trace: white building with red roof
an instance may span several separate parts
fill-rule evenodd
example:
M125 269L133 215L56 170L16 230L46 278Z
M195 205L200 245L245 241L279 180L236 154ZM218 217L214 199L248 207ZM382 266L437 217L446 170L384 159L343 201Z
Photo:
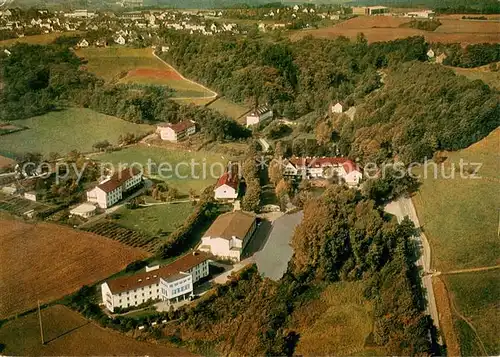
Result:
M235 200L238 196L238 188L239 184L238 175L234 173L225 172L218 180L214 190L215 195L215 199L224 200Z
M127 168L114 174L102 182L97 186L87 192L87 201L95 204L101 208L105 209L112 206L123 198L123 193L130 191L141 183L143 174L142 171L135 168Z
M300 158L294 157L284 161L283 174L286 176L297 176L309 179L327 179L336 176L344 180L349 186L357 186L360 182L363 176L361 170L358 165L351 160L345 158L333 157L312 157Z
M189 120L185 120L176 124L166 123L162 123L157 125L157 132L161 139L165 141L177 142L189 136L194 134L196 131L196 126L194 121Z

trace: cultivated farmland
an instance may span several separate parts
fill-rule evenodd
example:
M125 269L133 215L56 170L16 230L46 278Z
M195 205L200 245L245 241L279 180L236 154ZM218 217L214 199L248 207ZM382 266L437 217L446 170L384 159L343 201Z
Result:
M299 40L309 35L319 38L333 39L342 36L355 39L358 34L362 32L370 43L374 42L395 40L412 36L424 36L427 41L431 43L441 42L444 43L460 43L463 45L489 42L494 43L500 43L500 36L498 36L499 26L499 22L489 21L468 21L456 19L451 19L443 20L444 28L439 27L433 32L425 31L411 28L399 27L411 19L385 16L376 16L372 17L364 16L359 16L330 27L316 29L295 31L291 35L291 40Z
M174 97L181 98L196 98L213 97L214 93L195 83L182 77L174 68L154 56L150 48L139 49L116 47L108 48L91 48L79 49L76 54L88 61L85 66L89 71L108 81L146 85L165 85L175 90Z
M200 151L192 152L188 151L174 150L164 148L143 146L142 145L124 149L124 150L108 153L98 156L97 159L103 162L108 162L116 166L120 164L126 164L130 165L135 162L143 165L147 170L148 160L157 165L151 165L152 168L163 169L163 177L160 176L158 171L146 172L151 177L164 181L169 185L176 188L183 194L188 195L190 188L199 192L208 186L214 184L222 172L227 162L223 155ZM196 164L193 171L191 169L191 160ZM163 163L162 167L158 166Z
M154 254L159 246L159 241L155 238L125 227L110 221L100 221L97 223L89 226L85 228L86 231L100 235L111 239L134 248L139 248Z
M148 257L147 253L138 249L134 249L100 236L84 232L76 231L66 227L47 223L31 224L20 221L0 218L0 244L2 248L0 252L0 259L2 266L0 273L0 319L35 307L38 299L44 302L56 300L79 289L84 285L88 285L101 280L125 268L130 262Z
M49 342L41 346L37 313L32 313L19 319L8 322L0 328L0 341L6 348L1 352L8 355L41 356L59 356L63 355L94 356L114 355L141 356L147 355L152 356L192 356L189 352L178 348L143 342L108 329L103 328L85 319L77 313L61 305L56 305L42 310L41 314L43 323L45 340Z
M144 134L155 129L154 127L143 124L136 124L95 112L89 109L77 108L71 108L66 110L51 112L41 116L16 121L16 124L28 127L28 129L7 135L2 135L0 142L0 154L10 155L31 152L37 152L47 155L52 152L56 152L62 155L74 150L85 152L92 151L92 145L99 141L106 140L116 145L119 136L126 133Z

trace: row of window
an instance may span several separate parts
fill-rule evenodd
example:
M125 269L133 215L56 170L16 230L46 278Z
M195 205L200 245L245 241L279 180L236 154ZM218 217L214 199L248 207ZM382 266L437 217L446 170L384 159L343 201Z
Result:
M172 295L176 295L177 294L185 291L190 290L190 286L189 285L185 285L175 289L173 289L172 294Z
M133 291L134 293L138 291L144 291L144 287L141 288L135 289L127 292L119 293L118 296L122 296L122 294L125 295L132 294ZM146 288L153 289L155 287L159 287L159 283L155 284L153 284L147 287ZM157 291L158 293L158 288Z

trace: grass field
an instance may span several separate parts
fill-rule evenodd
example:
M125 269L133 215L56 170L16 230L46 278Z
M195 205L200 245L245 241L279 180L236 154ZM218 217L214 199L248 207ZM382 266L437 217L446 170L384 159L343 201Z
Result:
M225 98L220 98L208 106L208 107L217 111L235 120L237 119L250 110L251 109L241 105L233 102Z
M174 97L183 98L199 98L210 97L214 94L201 86L184 78L172 67L164 63L154 56L150 48L137 49L122 47L110 47L108 48L87 48L77 50L77 55L89 61L85 66L89 71L103 78L107 81L118 81L122 83L146 84L157 85L165 85L175 90Z
M30 224L15 220L0 219L0 244L2 248L0 252L0 259L2 266L0 273L0 318L13 315L35 307L38 299L45 303L62 297L77 290L83 286L99 281L125 268L130 262L148 257L148 254L138 249L130 248L108 239L96 235L73 230L69 228L48 223Z
M183 194L188 195L190 188L199 192L208 186L214 184L227 163L227 159L221 154L217 154L201 151L193 152L154 147L140 146L136 146L122 150L97 156L99 161L112 163L113 165L139 163L143 165L147 168L149 159L152 163L156 163L159 169L163 168L163 178L156 172L147 173L152 177L164 181L171 186L176 188ZM195 165L192 171L192 161Z
M40 336L38 318L37 314L33 313L16 320L8 322L0 328L0 343L6 346L2 353L8 355L39 356L56 356L67 355L82 356L127 355L142 356L146 355L153 356L191 356L190 352L177 348L143 342L108 329L104 329L97 325L88 321L78 314L61 305L56 305L42 310L42 318L45 340L49 341L43 346L40 342Z
M142 207L132 210L125 208L121 209L115 213L120 214L120 218L115 222L127 228L140 231L153 236L158 234L159 230L161 230L165 233L171 233L177 228L183 224L186 219L194 210L193 204L189 202L187 203L180 203L164 204L146 207Z
M153 131L154 127L148 125L136 124L113 117L98 113L88 109L78 108L72 108L66 110L54 112L24 120L19 120L15 123L26 127L30 129L2 136L0 140L0 154L10 156L15 153L38 152L46 155L52 152L56 152L62 155L75 149L82 152L92 151L92 145L99 141L108 140L113 144L117 144L118 136L130 132L137 134Z
M361 355L367 352L365 341L372 331L373 317L373 307L371 302L364 300L363 295L364 284L358 282L343 282L330 285L322 292L320 297L309 302L293 313L292 318L292 327L301 335L295 350L296 355L339 355L343 356L352 355ZM378 355L383 351L370 350L370 355Z
M456 309L462 315L473 325L477 332L476 336L472 328L459 317L455 316L455 325L460 343L462 355L500 355L500 341L498 338L498 331L500 331L500 279L499 270L491 270L489 271L449 275L444 277ZM479 337L486 351L483 350L477 336Z
M445 171L449 176L452 162L457 165L461 159L465 162L483 164L479 172L480 179L460 179L458 172L455 179L433 178L432 170L429 170L429 177L423 180L419 191L413 198L420 221L430 242L432 253L432 267L443 272L454 270L496 265L500 263L500 242L498 236L499 209L500 195L499 187L500 159L499 145L500 141L500 129L497 129L486 138L466 149L457 152L445 153L448 158L444 164Z
M424 36L428 42L433 43L439 42L446 43L461 43L461 45L483 43L487 42L494 43L500 43L500 37L498 34L500 23L492 21L467 21L456 19L449 19L443 20L443 25L438 27L436 31L432 32L409 28L398 27L411 19L382 16L376 16L372 17L364 16L359 16L332 26L318 29L295 31L291 33L291 40L299 40L309 35L320 38L335 38L340 36L344 36L354 40L359 32L363 32L369 42L387 41L414 36Z
M57 38L63 36L75 36L80 34L82 32L74 31L72 32L54 32L47 34L35 35L31 36L27 36L19 38L11 39L0 41L0 47L6 46L10 46L16 43L40 44L48 44L52 42Z
M458 75L462 75L472 80L481 80L489 86L500 90L500 71L494 72L490 71L488 65L480 67L474 68L447 67L451 69ZM500 61L498 65L500 69Z

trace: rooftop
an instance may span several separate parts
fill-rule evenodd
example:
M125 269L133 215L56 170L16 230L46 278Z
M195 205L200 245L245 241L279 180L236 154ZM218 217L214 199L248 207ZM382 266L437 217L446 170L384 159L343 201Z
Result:
M119 172L112 175L110 179L96 186L105 192L108 193L113 191L124 183L131 178L141 173L140 169L133 167L131 168L126 168Z
M216 185L216 189L217 188L223 185L227 185L235 189L235 191L238 187L238 178L237 174L233 174L229 172L225 172L218 180Z
M210 256L206 253L196 251L192 253L187 254L168 265L161 267L158 269L147 272L144 271L130 276L119 277L119 278L107 281L109 288L113 294L132 290L150 285L159 283L160 278L169 281L176 277L186 277L181 273L186 273L186 271L208 260Z
M336 166L342 166L345 170L347 174L355 170L359 171L358 165L352 161L352 160L340 157L309 157L301 158L295 157L288 160L293 166L298 167L319 168L323 167Z
M220 238L230 240L234 237L241 239L243 239L251 229L256 220L256 216L250 213L239 211L226 213L219 216L205 233L203 237Z
M162 123L157 125L158 127L167 128L171 128L174 132L178 133L186 130L191 127L192 127L196 126L194 122L189 120L184 120L184 121L177 123L173 124L169 123Z

